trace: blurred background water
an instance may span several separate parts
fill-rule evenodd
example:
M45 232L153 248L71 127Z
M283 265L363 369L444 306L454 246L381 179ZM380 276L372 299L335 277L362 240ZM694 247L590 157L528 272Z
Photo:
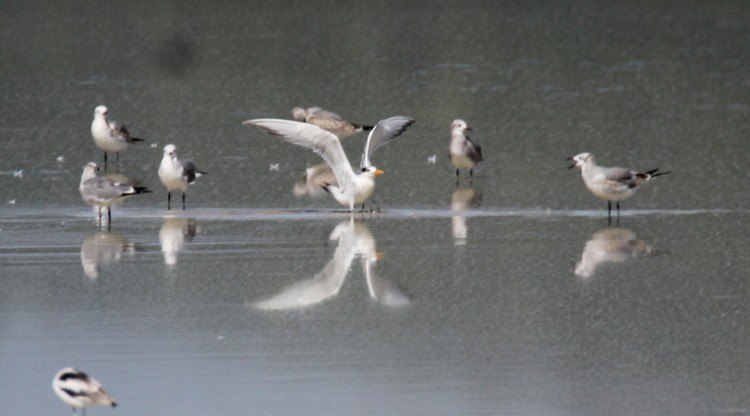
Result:
M750 316L747 134L750 129L750 3L729 1L651 2L297 2L29 2L3 1L0 16L0 143L0 399L7 414L65 414L70 411L50 392L51 377L63 366L76 366L98 378L121 404L115 412L129 414L358 414L681 415L750 413ZM395 114L413 117L418 122L374 157L383 171L373 198L382 213L350 217L330 198L297 198L292 191L295 180L320 157L239 123L257 117L291 118L292 106L321 106L368 125ZM139 179L155 193L133 198L113 211L112 231L101 232L76 190L84 163L103 160L89 133L94 108L101 104L147 143L125 150L109 169ZM620 220L607 223L605 202L593 197L563 159L584 151L593 152L602 165L671 170L624 203ZM188 192L188 210L168 213L157 171L163 147L170 142L207 172ZM485 153L471 183L463 177L458 188L447 154L452 119L465 118ZM365 135L343 142L351 160L357 160Z

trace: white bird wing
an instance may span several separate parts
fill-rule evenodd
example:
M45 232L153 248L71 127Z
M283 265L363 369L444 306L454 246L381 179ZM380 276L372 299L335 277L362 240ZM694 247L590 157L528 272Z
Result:
M291 143L311 149L321 156L331 168L339 184L339 188L343 190L353 185L355 175L337 136L312 124L288 120L276 119L254 119L245 121L241 124L249 124L258 127Z
M400 116L395 116L379 121L374 128L370 132L362 156L360 167L366 168L371 166L370 159L378 148L386 144L396 137L403 133L407 128L416 121L411 118Z

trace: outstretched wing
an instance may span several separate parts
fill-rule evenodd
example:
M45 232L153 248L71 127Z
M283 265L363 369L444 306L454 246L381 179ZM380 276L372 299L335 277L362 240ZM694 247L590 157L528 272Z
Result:
M371 166L370 159L378 148L386 144L396 137L403 133L407 128L416 121L411 118L400 116L395 116L379 121L369 133L366 145L362 157L360 165L361 168L366 168Z
M353 184L354 173L337 136L312 124L288 120L276 119L252 119L242 123L256 126L273 135L278 136L288 142L311 149L321 156L331 168L342 190L347 188Z

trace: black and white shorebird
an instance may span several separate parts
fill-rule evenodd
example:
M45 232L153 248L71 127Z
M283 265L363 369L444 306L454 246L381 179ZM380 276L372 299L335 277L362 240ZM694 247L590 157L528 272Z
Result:
M313 124L281 119L262 119L246 120L243 124L256 126L291 143L312 149L326 161L332 170L336 178L337 184L329 184L323 186L339 203L353 211L355 206L362 205L364 210L364 204L373 192L375 187L375 177L385 173L371 164L370 158L379 147L387 143L404 132L415 121L407 117L397 116L379 121L369 134L362 156L359 173L355 173L342 147L338 136Z
M611 202L615 200L618 216L620 209L620 201L632 197L641 186L653 178L670 173L671 172L660 172L656 169L640 172L618 167L605 167L599 166L595 163L594 156L590 153L586 152L567 159L574 162L568 169L575 167L580 170L584 183L589 191L596 196L608 201L608 215L611 215Z
M106 167L107 159L107 152L115 152L116 156L116 160L119 160L119 152L125 149L131 144L144 141L142 139L131 136L126 126L115 121L111 121L107 119L108 109L105 105L100 105L95 108L94 117L91 127L91 133L96 145L104 151L104 162Z
M168 189L168 210L171 210L171 191L176 190L182 191L182 207L185 211L185 205L186 191L189 185L193 183L197 177L207 174L207 172L199 171L191 160L179 160L176 154L176 147L172 144L167 144L163 150L163 157L158 172L161 183Z
M54 377L52 384L53 391L61 400L72 408L74 414L77 414L77 409L82 409L82 414L85 415L87 407L98 406L106 406L117 407L116 403L102 387L98 381L85 373L69 367L60 370Z
M469 169L470 177L473 177L473 167L478 163L483 160L481 147L470 139L466 132L472 130L464 120L460 119L455 119L451 125L451 135L450 152L451 160L456 170L456 179L458 184L459 172L460 169Z
M83 167L79 188L80 194L84 202L98 208L99 220L99 225L101 228L102 214L102 208L107 208L108 229L111 225L111 206L121 202L134 195L152 192L148 188L134 185L128 181L96 176L97 168L96 162L90 162Z
M319 107L312 107L305 109L301 107L293 107L292 112L293 118L298 121L301 121L313 124L336 135L341 139L347 138L360 132L372 130L373 126L363 125L349 122L337 114Z

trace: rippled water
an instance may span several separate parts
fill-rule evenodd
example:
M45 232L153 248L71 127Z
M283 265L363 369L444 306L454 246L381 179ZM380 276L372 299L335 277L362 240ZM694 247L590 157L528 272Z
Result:
M395 3L279 2L260 5L132 2L127 5L5 3L0 18L3 39L0 114L0 397L6 414L68 414L49 387L53 374L63 366L76 366L96 376L119 402L117 410L95 409L90 414L364 414L679 415L750 414L750 337L748 132L750 6L740 2L509 4L490 2ZM415 117L417 124L376 155L374 162L384 170L372 201L379 213L348 215L330 198L295 197L294 181L320 157L239 123L253 117L288 117L295 105L319 105L366 124L397 114ZM135 197L113 210L111 231L99 230L93 213L75 192L84 163L103 159L88 132L95 105L101 104L147 143L127 150L107 170L137 178L156 192ZM595 153L601 164L670 170L623 203L620 217L608 221L605 203L588 194L577 171L566 171L565 157L585 151ZM209 173L188 190L188 210L167 212L164 192L156 175L162 147L169 142ZM450 121L467 119L486 156L471 182L463 175L458 186L447 156ZM361 151L364 136L343 142L353 161Z

